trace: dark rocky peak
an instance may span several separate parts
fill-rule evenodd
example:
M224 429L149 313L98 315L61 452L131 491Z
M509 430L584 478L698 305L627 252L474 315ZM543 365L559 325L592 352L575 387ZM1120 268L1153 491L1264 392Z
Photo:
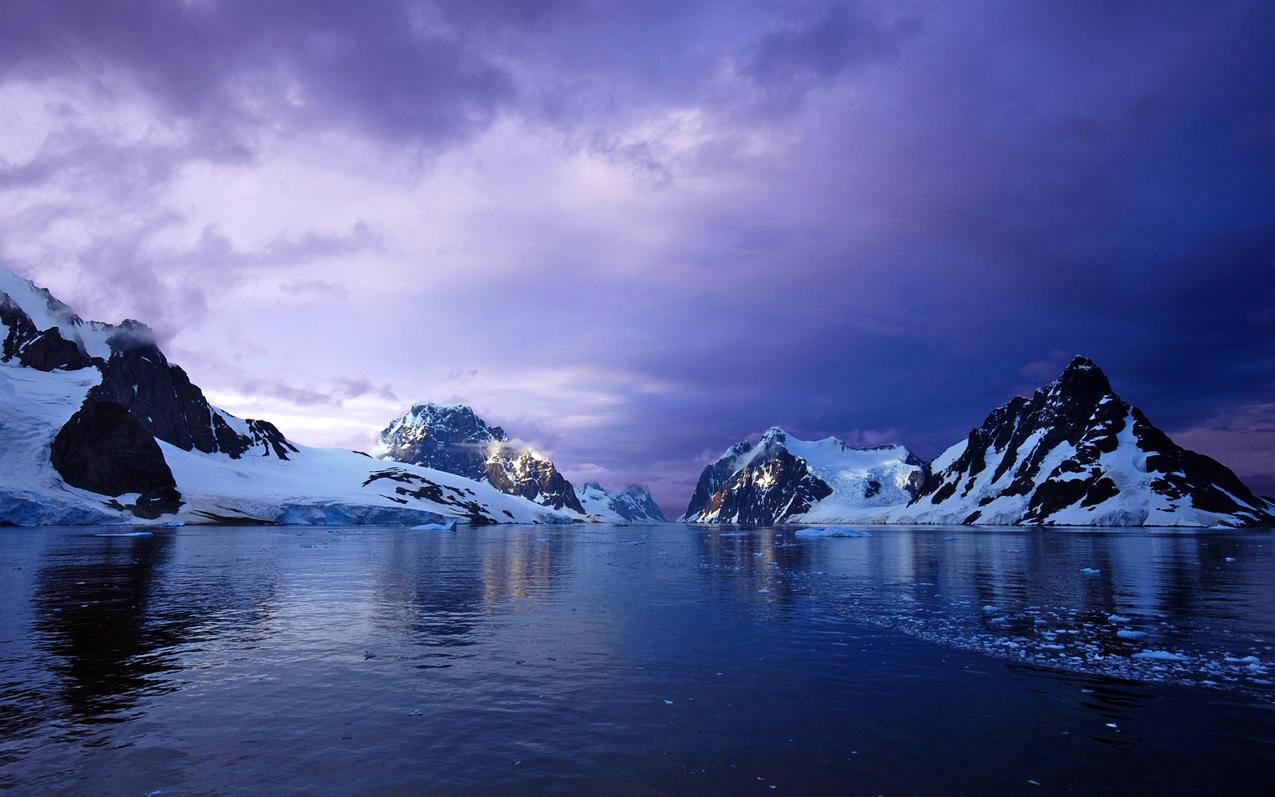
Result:
M1116 423L1130 408L1113 393L1110 383L1100 368L1089 358L1076 356L1057 379L1037 391L1029 398L1018 396L990 412L981 425L970 431L964 453L945 469L931 473L916 500L934 493L933 502L938 503L958 491L963 495L973 488L974 478L983 471L991 455L1006 452L995 465L994 480L1011 471L1015 474L1007 494L1024 495L1040 477L1038 470L1045 456L1063 441L1079 447L1087 436L1096 438L1117 433ZM959 486L945 474L952 472L963 473L969 480ZM1036 439L1036 445L1024 446L1032 438ZM1025 460L1019 461L1019 451L1026 448L1023 454Z
M233 429L207 401L200 388L192 383L183 369L168 362L164 354L155 345L139 345L116 352L102 365L103 381L90 391L87 401L111 401L122 405L155 437L185 450L195 449L207 453L224 453L236 458L249 446L250 440Z
M507 441L508 437L500 426L490 426L469 407L463 404L443 405L427 402L415 403L406 413L390 423L381 433L376 452L380 457L450 472L477 480L483 479L486 473L486 464L492 445Z
M1076 356L1057 379L1037 393L1045 395L1042 404L1045 409L1063 413L1074 407L1092 407L1105 397L1114 395L1111 384L1100 368L1091 360L1082 356Z

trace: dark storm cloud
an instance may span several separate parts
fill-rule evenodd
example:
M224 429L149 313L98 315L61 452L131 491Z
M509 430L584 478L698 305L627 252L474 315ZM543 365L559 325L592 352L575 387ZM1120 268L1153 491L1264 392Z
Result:
M449 30L430 6L387 2L359 4L330 0L123 2L14 0L0 5L0 69L9 75L73 77L108 87L115 74L135 82L171 113L197 120L213 137L236 141L256 126L354 126L373 134L433 146L454 141L489 123L501 102L515 93L511 77L467 44L464 31Z
M823 15L808 24L780 29L762 36L752 51L744 71L757 82L766 84L797 83L834 78L845 69L895 55L902 44L919 30L921 23L916 17L904 17L885 24L873 19L856 4L836 3Z

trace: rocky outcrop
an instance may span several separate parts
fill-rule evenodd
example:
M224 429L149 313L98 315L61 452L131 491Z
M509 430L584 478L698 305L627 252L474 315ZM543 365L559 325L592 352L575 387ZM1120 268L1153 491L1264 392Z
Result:
M173 475L164 459L161 449L147 430L122 406L113 402L97 401L88 403L71 417L54 438L51 449L51 463L67 484L107 496L140 495L129 508L140 517L152 517L176 511L181 501Z
M517 450L507 446L500 446L490 454L486 464L486 477L493 487L505 493L519 496L554 509L566 509L584 515L584 510L572 486L557 470L553 462L528 448Z

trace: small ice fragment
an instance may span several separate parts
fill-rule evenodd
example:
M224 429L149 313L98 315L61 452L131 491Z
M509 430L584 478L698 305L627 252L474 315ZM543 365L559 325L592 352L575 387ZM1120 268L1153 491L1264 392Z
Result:
M1108 621L1112 623L1124 623L1129 622L1133 619L1131 617L1118 614L1112 614L1108 616Z
M1033 779L1028 779L1027 782L1030 785L1036 786L1040 786L1042 784L1041 783Z
M1114 729L1118 727L1117 723L1113 722L1108 722L1107 724L1106 722L1106 727Z
M757 592L763 594L767 594L770 592L768 588L762 588L757 590Z
M1224 561L1227 563L1233 563L1236 561L1234 557L1225 557Z
M1146 632L1129 629L1121 629L1116 632L1116 637L1124 639L1138 639L1147 636Z
M663 702L667 705L673 705L674 701L666 699Z
M955 535L951 535L953 536L948 536L944 537L944 541L953 541L958 539L959 538Z
M985 613L996 613L999 609L995 605L990 604L982 606L982 611Z
M1089 567L1085 567L1080 570L1083 574L1092 576L1100 573L1102 571L1100 569Z
M1133 654L1133 658L1150 660L1179 662L1190 660L1186 656L1162 650L1145 650Z

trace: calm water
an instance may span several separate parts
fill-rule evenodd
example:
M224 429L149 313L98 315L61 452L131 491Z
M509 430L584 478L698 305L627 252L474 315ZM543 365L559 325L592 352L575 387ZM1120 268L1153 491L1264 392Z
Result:
M141 536L96 536L94 530L0 530L0 788L19 794L514 793L699 794L1121 792L1195 793L1270 790L1275 781L1275 539L1269 532L1078 532L910 528L873 529L870 539L798 539L790 531L576 526L416 532L397 529L185 528Z

